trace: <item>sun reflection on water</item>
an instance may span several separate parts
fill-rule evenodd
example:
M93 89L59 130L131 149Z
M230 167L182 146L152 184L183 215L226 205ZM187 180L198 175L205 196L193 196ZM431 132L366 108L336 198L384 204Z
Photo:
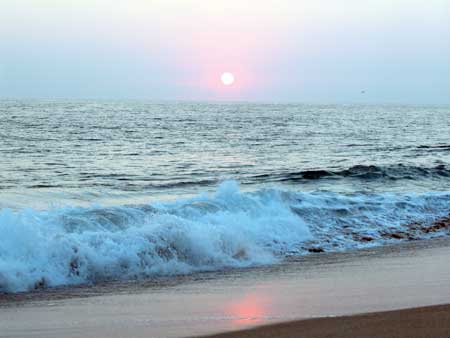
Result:
M233 326L239 327L260 324L262 324L268 320L271 306L271 300L268 294L260 291L247 294L240 298L230 301L225 307L225 311L232 319Z

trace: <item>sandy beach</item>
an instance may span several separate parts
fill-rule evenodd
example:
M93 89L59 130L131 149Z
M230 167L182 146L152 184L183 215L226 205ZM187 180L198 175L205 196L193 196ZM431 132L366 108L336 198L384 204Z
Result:
M293 337L338 338L350 337L367 338L377 337L380 338L397 338L401 337L416 338L430 337L437 338L446 338L450 337L450 305L442 305L438 306L425 307L350 316L346 316L330 318L321 318L277 324L246 330L236 332L232 332L207 336L210 338L232 338L236 337L245 338L289 338Z
M0 320L0 337L159 337L163 338L197 336L233 331L284 322L290 323L247 332L250 338L267 332L267 337L282 337L286 334L308 329L317 336L333 336L327 328L335 333L334 324L339 323L349 323L339 326L341 330L336 332L345 336L350 332L360 332L360 337L372 335L370 327L383 328L389 327L393 330L386 333L387 338L403 330L401 325L427 323L425 331L413 329L414 333L427 332L436 337L441 337L448 322L448 306L390 314L371 315L338 319L334 318L295 322L296 320L323 317L340 316L450 303L450 269L448 262L450 248L448 239L411 242L396 246L375 248L334 254L317 254L268 267L199 274L179 278L177 283L123 283L81 288L67 288L1 297ZM385 320L398 324L377 325Z

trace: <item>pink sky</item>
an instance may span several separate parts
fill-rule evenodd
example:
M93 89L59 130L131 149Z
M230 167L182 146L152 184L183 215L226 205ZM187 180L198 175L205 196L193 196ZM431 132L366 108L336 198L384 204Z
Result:
M450 97L450 3L446 0L366 0L312 0L246 1L138 0L120 1L92 0L63 1L51 0L3 0L0 15L0 38L2 42L0 57L0 97L74 97L107 98L111 97L161 99L308 101L345 101L406 102L413 100L420 102L448 102ZM237 82L227 88L220 81L220 75L226 71L234 73ZM361 90L368 93L361 98Z

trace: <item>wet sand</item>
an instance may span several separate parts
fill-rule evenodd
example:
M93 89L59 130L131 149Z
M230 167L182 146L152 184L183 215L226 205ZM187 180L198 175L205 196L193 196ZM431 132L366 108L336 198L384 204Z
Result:
M63 289L5 297L0 295L0 337L142 337L163 338L197 336L237 330L283 322L292 322L284 325L304 325L312 321L297 323L291 321L311 318L348 315L450 303L450 241L446 240L418 241L390 247L383 247L336 254L315 254L274 266L251 269L199 274L180 278L171 283L131 283L111 284L94 288ZM428 319L441 322L445 315L433 313ZM348 337L349 331L341 331ZM365 337L362 330L359 337ZM349 330L357 330L349 325Z
M320 318L283 323L251 329L208 336L208 338L290 338L294 337L301 338L347 338L351 337L364 338L371 338L375 337L380 338L423 338L427 337L432 338L450 338L450 305L442 305L440 306L426 307L374 313L360 315L336 317L332 318Z

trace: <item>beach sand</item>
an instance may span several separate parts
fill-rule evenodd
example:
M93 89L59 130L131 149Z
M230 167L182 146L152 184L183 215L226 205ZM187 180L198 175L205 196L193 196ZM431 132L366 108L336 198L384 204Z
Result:
M364 338L402 338L450 338L450 305L441 305L439 306L425 307L350 316L346 316L330 318L320 318L283 323L260 327L252 329L207 336L210 338L291 338L295 337L300 338L347 338L351 337Z
M450 243L448 239L411 242L394 246L374 248L334 254L321 253L294 259L288 262L266 267L197 274L178 278L173 282L143 283L117 283L94 287L65 288L18 295L0 296L0 337L129 337L164 338L198 336L239 330L282 322L287 323L229 336L247 337L302 337L300 330L315 336L340 337L363 337L368 336L385 337L443 337L450 322L448 306L400 312L343 318L318 319L296 322L296 320L321 317L340 316L450 303ZM409 322L413 325L430 324L422 331L414 326L406 330Z

